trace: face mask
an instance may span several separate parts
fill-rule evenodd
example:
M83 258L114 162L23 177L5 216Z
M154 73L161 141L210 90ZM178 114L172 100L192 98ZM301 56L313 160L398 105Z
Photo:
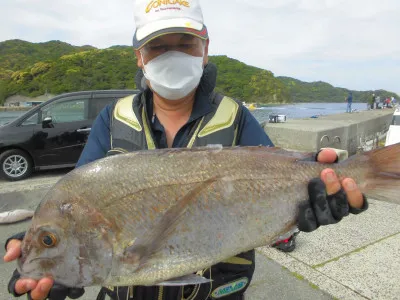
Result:
M146 64L143 71L144 75L149 81L153 90L162 97L169 100L177 100L186 96L198 86L203 73L203 57L197 57L176 51L169 51L153 59ZM143 61L143 54L142 56L142 63Z

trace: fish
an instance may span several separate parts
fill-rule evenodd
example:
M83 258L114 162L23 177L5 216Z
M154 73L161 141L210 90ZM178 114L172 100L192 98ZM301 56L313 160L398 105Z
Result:
M35 211L23 209L15 209L17 210L2 212L0 214L0 224L9 224L18 222L29 219L33 216L34 212Z
M195 273L246 251L268 245L295 225L300 204L308 200L307 184L312 179L320 176L320 172L327 167L334 169L339 178L349 177L354 179L363 193L368 197L400 204L400 143L357 155L337 164L324 164L304 159L307 155L270 147L226 147L218 146L187 149L166 149L139 151L107 157L77 168L64 176L49 190L36 209L32 220L21 246L22 252L17 265L22 277L37 279L50 275L57 283L71 287L99 286L162 285L179 285L209 282Z

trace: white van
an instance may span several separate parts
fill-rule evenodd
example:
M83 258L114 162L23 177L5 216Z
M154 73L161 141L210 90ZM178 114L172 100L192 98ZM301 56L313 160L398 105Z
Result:
M393 144L400 143L400 108L396 108L395 112L394 112L392 121L387 134L386 139L385 146L388 146Z

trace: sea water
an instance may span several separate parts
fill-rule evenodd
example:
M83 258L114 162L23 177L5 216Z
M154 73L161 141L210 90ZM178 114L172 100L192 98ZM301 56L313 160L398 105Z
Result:
M316 118L323 115L328 115L342 113L346 112L347 103L297 103L299 104L275 105L261 105L255 110L251 112L259 122L267 121L270 114L277 114L286 115L288 119L308 118L312 117ZM8 111L4 112L0 112L0 126L10 121L25 113L25 111ZM367 103L353 103L352 109L358 111L367 110Z

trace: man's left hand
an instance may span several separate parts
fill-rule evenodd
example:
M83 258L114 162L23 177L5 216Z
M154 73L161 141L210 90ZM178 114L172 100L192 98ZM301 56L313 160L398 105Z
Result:
M357 186L354 180L350 178L346 178L339 180L333 169L327 168L322 171L320 178L311 180L308 187L310 201L300 206L298 225L300 231L310 232L323 225L335 224L350 213L358 213L367 209L368 205L365 198ZM318 154L317 161L321 163L334 163L337 159L337 153L332 149L324 149Z

